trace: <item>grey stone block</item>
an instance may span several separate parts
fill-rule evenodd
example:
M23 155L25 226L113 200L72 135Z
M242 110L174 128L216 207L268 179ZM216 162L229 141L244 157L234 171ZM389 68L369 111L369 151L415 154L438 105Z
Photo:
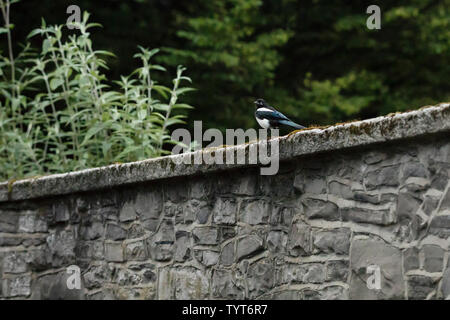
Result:
M86 300L114 300L115 298L113 290L110 288L105 288L100 291L96 291L86 296Z
M103 237L104 232L104 228L102 222L98 221L89 221L87 222L82 224L80 228L80 235L83 240L94 240Z
M107 242L106 244L105 242L105 258L107 261L116 262L122 262L124 261L124 257L122 243L111 243Z
M303 188L304 189L304 193L318 194L322 194L326 193L326 178L323 176L316 176L314 177L306 177L308 178Z
M326 274L325 267L323 264L317 263L309 263L301 266L305 269L302 281L304 283L323 283L325 280Z
M67 285L70 276L75 276L64 271L61 272L45 275L38 278L35 285L33 285L33 292L31 298L37 300L84 300L84 285L82 277L80 279L80 289L69 289Z
M258 190L257 179L257 175L247 175L240 178L236 187L234 188L233 189L233 193L239 195L244 195L251 196L256 195Z
M404 181L410 177L418 177L427 178L428 176L428 172L424 165L418 162L409 162L403 165L402 176L403 181Z
M237 207L237 201L233 198L218 198L215 203L213 210L213 217L214 223L228 225L232 225L236 223Z
M290 197L294 192L293 184L295 179L291 173L285 173L281 172L282 166L280 166L280 171L275 175L261 175L259 179L260 192L264 195L272 197Z
M176 223L182 223L189 224L197 220L201 224L206 224L211 214L211 209L206 201L193 199L185 202L183 209L182 216L176 216Z
M334 221L339 220L340 218L338 206L335 203L318 199L311 198L307 198L302 201L304 206L304 210L307 217L311 219L322 219Z
M99 208L94 212L92 213L98 215L99 219L99 220L104 221L119 222L119 216L120 212L119 208L115 205L112 205L108 206Z
M292 223L292 221L294 214L294 209L289 207L285 207L272 204L272 210L269 223L272 225L276 226L280 225L281 226L290 227Z
M316 291L317 290L306 289L302 291L304 301L305 300L320 300L320 292Z
M154 284L156 279L156 275L150 270L140 271L132 270L128 268L116 268L114 272L112 281L117 284L121 287L125 287L134 286L146 286L149 284Z
M110 267L107 263L103 262L97 265L91 265L83 274L83 282L86 288L89 289L100 288L112 280L112 274L115 272L114 267Z
M200 206L197 212L197 214L196 219L199 224L206 224L208 221L209 217L211 214L211 209L209 205L205 204L205 205Z
M232 241L228 243L222 248L222 249L220 257L220 264L224 266L231 266L234 261L235 251L234 246L235 248L235 243L236 242Z
M174 244L172 243L152 243L151 241L147 240L147 245L149 252L150 257L156 261L168 261L172 259L175 250L174 248Z
M236 255L236 259L239 260L246 258L248 258L258 253L262 250L263 250L263 243L261 239L257 236L255 235L250 235L239 239L237 244Z
M343 221L351 221L361 223L365 223L379 225L388 225L392 224L396 222L395 214L388 209L373 210L369 209L361 208L353 207L355 208L341 208L341 215Z
M36 237L31 237L23 239L22 243L25 247L36 246L34 247L39 246L46 243L46 237L45 235L41 235ZM1 244L1 239L0 242Z
M185 184L176 182L168 184L164 184L164 194L168 200L169 200L175 203L179 203L184 201L188 199L189 188L187 188Z
M326 189L327 185L325 176L320 169L318 170L304 168L300 168L300 170L296 174L294 179L293 186L299 193L323 194L326 193Z
M214 251L208 250L197 250L195 253L197 260L205 266L210 267L216 264L219 260L219 253Z
M194 241L196 244L211 245L217 244L219 240L219 233L218 228L212 227L198 227L194 228L192 233L194 238Z
M436 245L423 245L422 250L422 251L424 255L424 269L429 272L441 272L443 268L443 260L445 251L440 247Z
M249 266L246 276L246 280L249 297L250 299L254 299L269 291L274 285L274 280L273 276L274 268L273 264L267 261L259 261Z
M370 164L370 165L379 163L387 158L387 154L382 152L374 151L370 151L372 152L368 152L365 156L364 154L363 160L366 164Z
M240 221L253 225L264 224L268 222L271 210L270 203L263 200L258 200L254 201L250 201L246 202L241 205L240 216Z
M118 225L110 223L108 223L106 227L106 239L111 240L121 240L125 239L127 235L127 231L125 229Z
M292 290L286 290L288 291L284 291L274 292L272 295L272 299L275 300L301 300L303 296L301 292L302 291Z
M166 261L171 260L175 251L174 245L175 239L175 234L173 222L170 220L163 220L159 229L157 233L146 241L149 252L151 258L157 261ZM141 257L140 259L146 259Z
M447 185L449 178L448 179L448 174L445 172L440 172L433 177L431 181L431 187L438 190L443 191L444 191Z
M450 188L447 188L447 190L445 194L443 199L442 200L439 210L441 212L448 210L450 210Z
M279 286L287 284L296 283L301 283L303 278L304 272L305 270L299 264L289 263L281 263L276 266L275 279L275 286Z
M349 295L350 299L402 299L404 296L404 284L402 272L402 258L400 250L380 240L369 238L362 238L352 240L350 256L350 265L352 274L350 282ZM380 268L381 281L379 290L373 289L369 289L367 285L367 279L373 275L367 272L368 266L376 266Z
M0 237L0 247L15 246L16 246L22 243L24 240L21 236L17 237L9 236L4 236Z
M136 213L133 205L132 202L125 202L122 207L119 214L119 220L122 222L132 221L136 219Z
M3 272L6 273L19 274L28 271L28 268L27 263L29 254L26 252L18 252L12 251L14 252L7 252L4 258L3 259Z
M100 260L105 259L105 255L104 244L102 240L97 240L95 241L78 241L75 250L76 257L80 259L89 259Z
M315 284L323 283L326 279L326 269L325 264L318 263L288 264L286 263L277 268L275 277L275 281L276 285L291 284L298 284L317 283Z
M125 260L130 261L142 261L147 259L147 251L146 247L145 242L144 240L136 240L138 241L128 242L124 244L125 250Z
M384 193L380 194L380 203L383 204L389 203L394 204L392 203L397 203L398 195L399 194L393 193L387 192L389 193Z
M448 238L450 235L450 215L443 215L439 216L434 216L430 224L429 231L429 233L437 236L441 238Z
M238 278L234 270L217 269L213 271L212 284L211 286L213 298L234 299L243 299L245 296L245 289L242 282Z
M353 196L353 191L351 190L351 186L335 181L331 181L328 186L329 194L333 194L345 199L353 199L354 195Z
M210 289L209 276L200 270L193 267L179 267L171 270L163 269L158 276L158 299L175 299L179 300L192 299L206 299L209 295Z
M432 291L437 289L437 285L438 281L437 280L427 276L417 275L408 277L407 283L408 291L407 289L408 295L408 299L413 300L417 300L415 299L421 300L426 299Z
M349 269L349 261L343 260L331 260L326 263L326 280L329 281L341 281L346 283L348 279L350 267Z
M127 233L127 238L129 239L140 238L144 236L145 236L146 232L145 228L139 223L134 223L128 228Z
M378 187L382 186L391 187L395 187L399 185L399 177L400 165L395 165L391 166L388 166L377 169L373 171L368 172L365 178L365 187L369 190L373 190Z
M144 226L150 231L156 231L156 229L160 215L162 212L163 201L162 192L157 190L153 190L148 192L139 192L136 198L134 203L134 207L135 211L141 220Z
M154 286L146 286L144 287L119 287L114 290L114 298L120 300L154 300L156 295L156 291Z
M442 279L441 291L443 298L447 300L450 299L450 261L448 261L447 264L447 266L443 274Z
M440 199L437 197L429 196L425 196L425 199L423 203L422 209L428 216L432 216L431 215L437 207Z
M178 223L182 223L184 222L183 211L184 208L183 203L175 203L168 201L167 200L164 204L163 213L164 217L171 218L171 217L175 217L176 221L174 222Z
M289 255L294 256L303 256L311 254L311 228L307 225L301 222L297 222L297 223L293 225L291 230L289 236L287 247Z
M354 200L356 201L369 203L374 204L378 204L380 203L379 196L377 195L372 195L361 192L355 192L354 195Z
M422 202L422 201L414 197L410 194L404 193L400 193L398 196L397 206L396 210L399 218L404 217L413 217L416 213Z
M212 185L211 180L201 177L203 178L196 179L191 183L190 184L190 198L199 199L204 199L208 198L208 197L212 191Z
M171 219L166 219L161 222L158 232L153 236L153 242L158 243L167 243L171 244L174 243L175 239L175 228L173 223Z
M267 241L266 239L268 249L275 254L283 254L285 251L286 245L287 247L288 238L287 234L283 231L270 231L267 236Z
M15 297L28 297L31 293L31 276L28 274L22 274L3 279L3 285L2 292L3 296L12 298Z
M351 233L349 229L341 228L339 229L330 230L324 231L318 231L313 233L314 238L313 243L315 248L322 252L329 253L333 252L337 254L348 254L350 245L350 239Z
M236 228L238 227L225 226L221 226L219 227L220 241L223 242L232 238L236 236L237 235Z
M318 295L317 298L321 300L347 300L348 298L348 293L346 289L344 287L340 286L328 286L318 291ZM311 297L315 297L314 293Z
M69 264L73 264L75 261L75 254L76 240L74 230L70 229L68 230L58 230L54 233L51 233L47 238L47 242L50 252L52 259L52 264L54 267L61 266Z
M65 202L56 202L52 208L54 212L54 218L55 222L59 223L60 222L65 222L69 221L70 217L70 214L68 206Z
M10 210L0 210L0 232L2 232L13 233L17 231L18 227L19 216L19 212L14 211Z
M20 214L19 219L18 225L19 225L18 231L21 232L31 233L40 232L45 232L48 230L47 223L43 216L39 215L38 210L26 210Z
M176 233L176 240L175 245L174 260L177 262L182 262L188 260L190 257L191 250L190 247L190 240L188 232L180 231Z
M404 267L405 272L407 272L411 270L419 269L420 265L419 258L419 251L417 248L413 247L407 249L403 251L403 255Z

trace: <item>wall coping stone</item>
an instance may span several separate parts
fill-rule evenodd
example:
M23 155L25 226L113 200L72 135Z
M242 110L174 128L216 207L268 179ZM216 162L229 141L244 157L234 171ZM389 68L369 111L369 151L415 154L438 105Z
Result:
M249 166L249 164L175 164L174 160L179 160L185 157L194 157L199 153L212 155L219 148L208 148L199 151L178 155L174 155L121 164L117 164L71 172L12 181L7 181L0 183L0 202L15 201L116 187L122 185L200 174L216 171ZM288 135L277 138L279 142L280 161L288 160L297 157L347 148L360 147L372 144L398 140L433 134L442 133L450 131L450 103L442 103L435 106L423 107L417 110L401 113L395 113L371 119L346 123L327 127L311 128L295 131ZM227 152L242 149L247 151L251 146L262 142L252 142L245 144L226 148Z

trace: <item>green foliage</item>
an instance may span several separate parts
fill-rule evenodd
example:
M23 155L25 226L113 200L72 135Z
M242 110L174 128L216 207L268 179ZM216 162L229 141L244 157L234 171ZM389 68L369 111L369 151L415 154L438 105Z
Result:
M209 113L208 125L226 129L229 119L245 110L253 110L251 97L256 87L271 85L275 75L275 70L282 57L276 49L287 42L292 33L281 28L273 28L269 31L262 31L257 29L269 22L260 14L259 10L263 3L259 0L214 0L205 2L198 15L191 18L180 17L184 27L176 34L187 43L179 48L164 48L172 55L162 57L160 60L172 65L180 62L191 65L196 71L196 81L205 91L210 93L197 107L197 114L204 112ZM240 119L234 117L234 126L251 126L255 120L244 116Z
M296 97L286 109L302 122L324 124L351 119L372 117L396 111L402 111L450 100L450 83L446 80L450 75L450 1L420 0L422 1L397 1L378 3L381 9L381 30L371 30L366 27L366 21L369 15L365 13L368 4L378 4L365 1L357 1L348 5L305 2L301 7L292 26L297 32L286 48L287 57L294 55L307 62L295 65L290 62L282 63L279 72L280 85ZM302 81L284 81L286 74L296 74ZM282 107L286 102L274 97L275 101Z
M302 117L316 119L322 118L322 123L329 123L336 119L347 119L353 116L363 109L367 107L380 96L384 94L386 90L381 79L376 74L363 71L358 73L354 72L349 72L344 76L331 80L318 81L311 79L311 74L307 74L304 83L305 90L302 93L301 104L307 106L302 114Z
M96 20L105 26L101 33L93 35L96 44L117 54L117 59L103 57L112 69L103 71L107 77L116 79L137 67L128 57L133 54L136 42L147 46L169 48L169 55L156 56L155 61L166 66L182 64L190 66L190 75L199 90L184 99L197 107L189 113L189 125L195 120L203 120L204 127L235 128L258 127L253 116L255 98L262 97L301 124L329 124L357 118L366 118L450 100L450 0L333 1L315 0L213 0L173 1L153 0L109 1L107 6L100 1L78 0L77 4L82 8L95 13ZM17 19L14 34L19 39L24 38L30 27L39 23L38 18L44 14L53 24L67 20L66 7L73 2L66 0L27 0L18 4ZM381 30L368 30L366 8L373 3L381 8ZM170 79L162 73L159 79L165 83ZM7 53L6 41L0 45ZM341 79L348 79L349 83L344 85Z
M0 90L3 97L0 102L0 179L6 179L76 170L121 162L139 160L167 154L164 144L172 143L168 130L171 126L183 123L183 116L177 111L193 108L189 105L180 102L178 97L193 89L182 86L182 82L192 80L182 74L186 69L179 66L171 87L167 87L154 80L154 74L166 71L164 67L152 62L153 56L158 53L158 49L149 50L141 47L135 56L143 65L127 76L122 76L119 81L108 81L103 71L107 69L105 58L114 55L108 51L94 50L90 36L90 29L100 25L88 22L89 14L84 13L82 22L76 25L80 30L69 36L64 36L64 26L47 26L43 19L41 28L31 31L29 38L40 36L43 40L38 54L28 44L15 58L10 45L8 57L0 56ZM6 33L10 40L8 8L10 3L0 0L4 15Z
M366 26L366 8L373 3L365 1L346 2L279 0L275 1L241 0L223 1L210 1L203 5L193 2L191 11L178 13L176 23L183 29L177 33L180 39L177 48L167 50L172 54L163 61L173 64L180 61L196 66L192 74L202 94L191 96L192 101L198 108L192 115L205 121L210 126L217 126L221 128L257 126L253 118L253 102L256 97L262 97L302 124L326 124L358 118L367 118L395 111L410 109L450 99L450 27L450 0L393 1L378 3L381 9L381 30L369 30Z

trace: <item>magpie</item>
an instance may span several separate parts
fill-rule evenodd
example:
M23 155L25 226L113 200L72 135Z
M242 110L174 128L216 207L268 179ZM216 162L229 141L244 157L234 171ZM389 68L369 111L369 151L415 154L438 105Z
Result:
M256 106L255 117L260 126L265 129L272 128L277 128L281 125L286 125L292 127L296 129L301 129L305 128L305 127L295 123L289 119L284 115L269 105L262 99L258 99L254 102Z

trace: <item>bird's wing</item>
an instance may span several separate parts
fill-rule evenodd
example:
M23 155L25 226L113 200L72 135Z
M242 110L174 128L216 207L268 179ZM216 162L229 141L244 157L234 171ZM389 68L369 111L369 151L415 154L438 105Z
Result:
M266 119L271 120L289 120L286 116L282 114L282 113L275 110L265 109L266 108L261 108L257 110L256 111L255 113L257 117Z

